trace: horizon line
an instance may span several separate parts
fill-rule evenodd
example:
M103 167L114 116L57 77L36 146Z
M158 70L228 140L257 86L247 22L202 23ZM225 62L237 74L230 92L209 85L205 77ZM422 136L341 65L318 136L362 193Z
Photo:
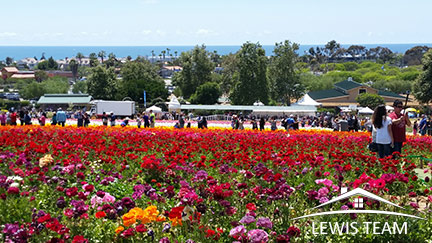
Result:
M241 44L204 44L206 43L198 44L187 44L181 45L175 44L155 45L151 44L147 45L127 45L123 44L115 45L109 45L103 44L99 45L91 44L85 45L87 44L70 44L64 45L60 44L60 45L56 44L50 45L41 45L35 44L37 45L19 44L0 44L0 47L24 47L22 46L29 47L145 47L152 46L156 47L175 46L181 47L186 46L199 46L203 45L208 46L242 46L245 42ZM432 45L432 43L414 42L408 43L399 43L337 43L343 45L400 45L404 44L423 45ZM302 44L295 42L290 41L291 43L295 43L300 45L300 46L304 45L313 46L322 46L328 43L316 44L310 44L308 43ZM263 43L248 41L251 43L258 43L263 46L271 46L281 42L276 42L273 44L261 44Z

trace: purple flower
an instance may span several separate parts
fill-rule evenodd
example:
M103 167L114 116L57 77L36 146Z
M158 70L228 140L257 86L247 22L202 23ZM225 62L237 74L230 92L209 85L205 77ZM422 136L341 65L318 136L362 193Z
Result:
M202 170L201 170L197 172L194 179L199 180L197 181L201 181L207 179L208 175L208 173L206 171Z
M268 242L268 234L263 230L259 229L256 229L249 231L247 235L250 242L253 243L257 243Z
M238 226L232 229L231 230L229 234L229 236L233 237L236 236L241 236L247 232L244 226L243 225L239 225L241 226Z
M160 239L159 243L170 243L170 239L169 241L168 237L163 237L165 238Z
M341 205L341 210L349 210L349 207L347 205L343 205L342 207Z
M256 226L258 227L262 227L270 229L272 229L273 225L270 219L265 217L261 217L257 219Z
M243 224L247 224L247 225L252 223L255 222L255 218L253 216L247 215L243 217L239 222Z

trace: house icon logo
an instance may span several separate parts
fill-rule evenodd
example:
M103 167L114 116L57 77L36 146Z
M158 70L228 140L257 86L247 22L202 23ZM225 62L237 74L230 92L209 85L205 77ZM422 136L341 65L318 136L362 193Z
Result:
M379 214L399 216L414 218L419 219L425 220L427 219L413 215L407 214L388 211L374 210L363 210L364 206L364 200L363 202L364 197L368 198L396 207L403 209L404 208L387 200L367 191L360 188L357 188L351 191L347 192L347 188L343 187L341 190L341 195L317 206L311 209L316 209L351 197L358 196L363 196L363 198L361 197L354 198L353 210L347 210L329 211L317 213L306 215L299 217L294 218L291 220L295 220L305 218L325 215L344 214L349 214L353 213L360 214L367 214L365 213L374 214Z

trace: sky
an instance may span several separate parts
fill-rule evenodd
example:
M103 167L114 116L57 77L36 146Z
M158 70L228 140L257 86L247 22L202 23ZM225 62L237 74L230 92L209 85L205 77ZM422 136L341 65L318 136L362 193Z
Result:
M432 21L432 0L364 0L360 1L346 0L223 0L216 1L200 0L77 0L70 1L58 0L21 0L11 1L2 5L2 22L0 30L0 45L53 46L135 46L158 45L240 45L248 41L265 45L270 45L287 40L301 44L324 44L331 40L344 44L432 43L432 32L430 28Z

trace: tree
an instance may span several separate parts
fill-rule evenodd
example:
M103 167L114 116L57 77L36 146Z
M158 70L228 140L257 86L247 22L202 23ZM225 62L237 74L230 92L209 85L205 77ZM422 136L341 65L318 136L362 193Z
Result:
M96 53L90 53L89 56L89 63L90 67L94 67L98 65L98 61Z
M69 63L69 67L72 72L73 78L73 79L75 82L78 74L78 64L75 59L72 59Z
M94 99L101 99L114 100L116 96L117 92L117 87L116 76L112 67L107 69L102 66L98 66L93 69L92 73L89 77L88 82L88 90L89 94L93 96Z
M326 54L328 59L333 59L335 55L335 54L341 47L339 43L338 43L334 40L330 41L325 45L324 51Z
M58 68L58 63L54 60L52 56L48 59L48 69L51 70L57 70Z
M106 52L102 50L102 52L101 50L98 54L98 57L101 58L101 63L103 64L104 59L106 56Z
M286 40L284 43L276 43L274 51L274 55L271 60L268 73L269 74L270 92L273 99L287 105L291 105L291 99L297 99L301 97L304 92L304 89L300 82L299 73L295 65L297 61L297 56L296 52L299 48L299 45Z
M20 95L25 99L38 99L45 94L45 89L44 91L43 86L35 82L32 82L19 91Z
M259 100L265 104L268 104L269 98L269 89L266 75L267 63L268 61L264 50L259 43L253 44L255 43L245 42L237 54L239 59L238 66L238 79L230 96L232 103L240 105L252 105L255 101Z
M158 69L148 61L143 59L138 58L137 61L127 62L122 68L121 75L122 73L122 80L120 83L120 94L124 97L129 97L138 103L143 97L143 91L146 91L146 100L147 104L150 100L157 98L162 98L164 101L168 96L168 92L166 88L163 80L158 74Z
M425 46L416 46L406 51L403 58L404 63L409 66L412 65L418 65L422 64L422 58L425 53L429 50L429 47Z
M367 52L367 50L365 46L356 45L352 45L348 48L347 52L351 55L354 60L356 60L364 58Z
M391 50L385 47L377 46L376 48L372 48L367 51L366 54L367 59L371 59L380 60L384 63L388 62L393 59L395 55L394 54Z
M234 85L236 82L236 77L238 77L238 60L237 55L231 53L222 57L222 65L221 63L222 71L222 75L220 83L219 82L222 93L227 95L231 92L234 87Z
M39 62L37 65L36 69L43 70L49 70L48 65L48 61L44 60L44 61Z
M72 91L72 92L76 94L79 93L87 93L87 82L85 81L77 81L74 85Z
M199 86L196 91L191 97L191 103L196 104L203 104L212 105L216 103L221 94L221 91L218 84L214 82L208 82Z
M69 89L69 85L67 79L63 77L57 77L59 76L51 78L50 78L42 82L41 84L45 93L56 94L63 94L67 93Z
M13 58L10 57L6 57L5 62L7 66L10 66L13 62Z
M211 81L211 73L214 69L214 62L213 64L209 57L209 52L204 48L207 48L203 45L201 46L197 46L192 50L187 52L183 52L180 57L180 61L182 64L183 69L173 77L173 84L179 87L181 91L182 95L184 99L189 99L191 95L195 93L196 89L202 84Z
M422 60L423 65L422 72L417 79L413 87L414 93L415 98L418 100L423 103L428 103L432 101L432 49L430 49L424 56Z
M380 96L376 94L367 93L363 93L359 95L358 95L356 99L356 101L361 105L359 106L368 107L374 109L379 105L384 104L384 99Z
M77 60L78 58L79 64L80 66L82 63L82 58L84 58L84 55L80 52L78 52L76 56Z
M45 71L41 70L37 70L36 72L35 70L35 79L37 82L41 82L49 78L47 73Z

